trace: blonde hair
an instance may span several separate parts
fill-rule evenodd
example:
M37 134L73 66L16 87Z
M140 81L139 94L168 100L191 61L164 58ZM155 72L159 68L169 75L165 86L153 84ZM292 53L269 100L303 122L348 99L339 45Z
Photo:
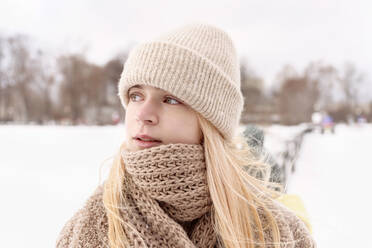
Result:
M270 228L272 235L272 243L275 247L279 247L280 241L280 235L277 223L269 206L271 199L279 194L271 189L272 183L268 182L270 166L255 157L252 150L241 135L231 140L226 140L212 124L198 113L198 118L204 141L205 159L207 167L207 180L213 204L212 214L216 231L218 235L218 240L225 248L248 248L260 246L265 248L264 230ZM108 236L110 247L115 248L130 247L123 227L127 224L121 219L119 211L123 204L123 183L125 166L121 158L121 151L126 148L124 142L115 157L107 179L104 186L103 201L107 212L108 224ZM262 175L266 175L262 181L250 175L250 170L255 171L260 170ZM258 210L264 215L268 226L263 226Z

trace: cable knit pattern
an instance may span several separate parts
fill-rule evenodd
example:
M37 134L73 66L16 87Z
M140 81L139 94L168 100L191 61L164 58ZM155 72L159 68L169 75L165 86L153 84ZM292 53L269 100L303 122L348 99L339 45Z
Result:
M218 247L217 236L213 228L213 223L211 215L212 204L209 193L206 178L206 166L204 156L203 146L190 144L168 144L134 152L123 152L122 156L126 170L124 184L124 202L120 213L125 223L124 230L132 247ZM80 210L66 223L59 236L57 242L57 248L108 247L108 240L107 236L108 228L106 212L102 202L103 186L99 186L93 195L89 198L84 207ZM316 247L305 226L294 214L279 203L273 202L271 208L279 226L281 237L281 247L296 248ZM265 228L265 237L266 247L273 247L271 229ZM264 227L269 223L259 208L260 217Z

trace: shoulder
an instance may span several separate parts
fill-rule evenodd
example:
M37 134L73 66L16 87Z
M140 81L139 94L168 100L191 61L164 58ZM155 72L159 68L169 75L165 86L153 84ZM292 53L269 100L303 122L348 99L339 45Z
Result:
M308 228L304 222L291 210L284 205L277 201L273 200L269 207L277 223L279 229L280 235L281 247L296 248L315 248L316 246L315 242ZM272 234L267 231L265 240L269 242L272 241Z
M56 247L60 248L95 247L108 247L107 233L108 227L106 214L103 202L103 187L101 184L85 203L83 207L74 214L66 223L57 238Z

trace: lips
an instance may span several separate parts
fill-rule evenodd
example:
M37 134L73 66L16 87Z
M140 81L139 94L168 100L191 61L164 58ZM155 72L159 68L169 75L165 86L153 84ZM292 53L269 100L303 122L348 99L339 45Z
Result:
M147 135L143 135L139 134L141 135L136 135L134 138L134 139L144 141L149 141L160 142L162 141L158 139Z
M159 139L146 135L137 135L134 137L133 138L135 142L138 146L143 148L147 148L151 147L156 146L162 143Z

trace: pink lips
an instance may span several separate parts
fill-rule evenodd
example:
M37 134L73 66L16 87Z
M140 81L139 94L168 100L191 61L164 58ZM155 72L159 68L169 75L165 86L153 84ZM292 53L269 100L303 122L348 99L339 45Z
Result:
M134 137L133 138L135 142L139 147L146 148L152 147L161 144L161 141L157 139L147 135L137 135Z

